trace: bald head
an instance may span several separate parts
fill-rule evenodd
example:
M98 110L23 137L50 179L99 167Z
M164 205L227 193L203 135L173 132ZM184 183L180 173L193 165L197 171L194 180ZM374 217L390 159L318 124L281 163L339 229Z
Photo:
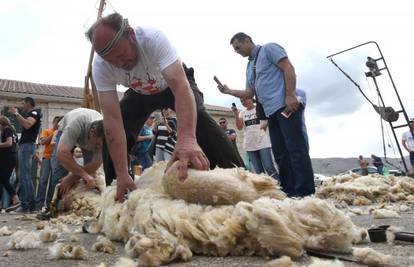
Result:
M96 21L89 29L86 33L87 38L91 41L93 48L103 59L116 67L128 70L132 69L136 65L138 56L136 39L134 31L129 25L127 20L117 13L113 13Z

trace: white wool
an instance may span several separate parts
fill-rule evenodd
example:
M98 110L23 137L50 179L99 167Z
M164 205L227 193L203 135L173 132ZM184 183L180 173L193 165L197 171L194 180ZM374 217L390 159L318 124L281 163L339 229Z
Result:
M36 225L36 230L41 230L45 228L46 224L44 221L39 221Z
M112 266L114 267L138 267L138 263L131 259L123 257L120 257L117 262Z
M367 247L363 248L354 248L353 251L353 256L359 261L369 266L384 266L390 264L392 260L392 256L383 254L371 248Z
M187 178L184 181L179 178L179 163L177 160L166 172L162 181L165 192L174 197L192 203L201 203L209 205L225 205L236 204L241 201L251 202L260 197L265 196L277 199L283 199L287 197L281 190L276 180L269 176L261 174L255 174L247 171L242 168L222 169L218 167L210 171L198 171L193 169L189 169Z
M19 230L14 233L10 236L10 239L7 245L9 249L23 250L27 249L36 248L40 247L41 243L41 242L37 233L24 231L23 230Z
M76 235L72 235L69 237L69 241L72 242L79 242L80 240L80 238Z
M7 226L2 226L4 227L0 228L0 236L8 236L12 234L13 232L7 228L9 227Z
M149 263L165 264L176 258L188 261L193 253L212 256L243 255L281 256L286 255L293 257L301 256L307 248L323 249L337 251L350 251L352 243L361 241L367 234L353 224L350 218L327 201L310 197L296 200L288 199L281 200L268 197L261 197L251 202L240 201L235 205L218 205L192 204L180 199L175 199L159 189L166 164L156 164L153 168L147 169L136 183L138 189L130 193L129 197L123 203L115 202L116 186L109 186L102 194L102 210L98 221L106 237L112 240L127 242L125 249L129 257L138 257L140 263ZM211 191L204 190L208 183L194 182L194 190L200 194ZM191 170L194 180L205 176L202 171ZM275 195L279 194L279 189L274 187ZM212 200L201 195L200 199ZM234 193L234 188L228 191ZM250 186L255 186L252 182Z
M271 261L267 262L266 261L265 267L296 267L297 265L292 261L290 257L286 256L282 256L281 258L275 259Z
M39 232L39 239L43 242L52 242L56 240L58 236L58 230L56 229L51 229L47 227L44 228L44 229Z
M410 203L412 197L411 196L414 191L414 179L404 176L390 176L386 177L378 174L373 175L361 176L354 174L348 175L336 176L320 185L317 189L316 195L321 198L329 198L334 200L337 202L344 202L350 205L369 205L373 203L400 202L405 202Z
M103 236L99 236L98 235L97 240L92 246L92 249L93 251L102 252L110 254L113 254L115 251L115 246L110 240Z
M407 205L403 204L399 206L399 211L401 212L405 212L409 210L410 209Z
M86 259L86 258L88 254L84 247L82 246L73 246L68 244L60 243L56 243L56 244L50 247L49 248L49 253L52 259L77 259L82 260Z
M377 219L390 218L400 218L400 215L396 212L391 210L385 209L376 209L372 212L373 218Z
M341 261L337 260L331 261L333 260L322 260L317 258L313 258L312 261L312 263L307 267L345 267L345 266Z

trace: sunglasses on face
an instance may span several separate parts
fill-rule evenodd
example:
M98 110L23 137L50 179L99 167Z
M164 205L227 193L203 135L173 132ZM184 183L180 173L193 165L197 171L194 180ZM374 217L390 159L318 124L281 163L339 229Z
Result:
M219 124L225 124L227 122L225 121L220 121Z

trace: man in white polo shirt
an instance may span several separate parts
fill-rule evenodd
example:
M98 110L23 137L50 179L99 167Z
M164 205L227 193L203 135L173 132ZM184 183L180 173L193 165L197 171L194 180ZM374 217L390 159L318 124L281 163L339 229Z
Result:
M234 149L226 137L206 111L203 105L203 97L195 82L193 69L185 67L180 60L175 49L161 31L151 28L138 27L132 28L120 14L114 13L98 20L89 30L86 34L96 52L93 64L93 77L97 87L104 118L104 123L107 147L109 154L104 150L104 166L107 184L117 178L117 199L122 201L126 192L135 188L133 181L128 173L127 152L134 144L134 137L151 113L157 109L170 108L176 111L178 123L178 139L169 166L176 160L180 160L180 177L186 178L188 165L196 169L205 170L210 166L230 167L243 165L240 155ZM119 105L116 87L119 83L129 87Z

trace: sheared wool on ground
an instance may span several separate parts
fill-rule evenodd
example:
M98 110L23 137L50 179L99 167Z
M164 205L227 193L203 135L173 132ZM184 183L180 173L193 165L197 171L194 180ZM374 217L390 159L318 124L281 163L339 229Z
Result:
M97 240L92 246L92 250L94 251L101 252L105 253L112 254L115 252L115 246L110 240L103 236L99 236L98 235Z
M276 180L269 176L261 174L256 174L249 172L242 168L234 168L226 169L216 168L210 171L198 171L193 169L189 169L187 178L184 181L179 178L179 163L177 160L166 172L163 179L163 186L166 193L176 198L185 200L190 203L202 203L208 205L234 205L241 201L251 202L261 197L268 197L278 199L283 199L287 197L281 190Z
M75 259L82 260L86 259L86 258L88 254L84 247L82 246L73 246L69 244L60 243L56 243L56 244L50 247L49 248L49 252L52 259Z
M320 186L317 189L316 195L321 198L326 199L332 199L338 202L344 202L349 205L369 205L374 203L403 202L411 204L414 204L414 199L411 197L414 192L414 178L403 176L384 176L377 174L372 174L365 176L360 176L356 174L348 174L346 175L335 176L331 179L326 181Z
M322 260L317 258L313 258L312 263L307 267L345 267L345 266L341 261L337 260L331 261L333 260Z
M76 235L72 235L69 237L69 241L72 242L79 242L80 240L80 238Z
M52 229L48 227L45 227L44 229L39 232L39 237L40 241L45 242L52 242L56 240L59 235L59 234L57 229Z
M23 250L28 249L36 248L40 247L41 243L39 239L38 233L32 232L28 232L23 230L19 230L14 233L10 236L10 239L7 245L8 245L9 249Z
M112 266L115 267L138 267L138 263L131 259L123 257L122 257Z
M376 209L372 212L373 218L377 219L392 218L400 218L401 216L396 212L392 210L386 209Z
M102 209L99 219L103 232L109 239L127 242L126 249L129 255L141 258L143 248L150 248L154 243L163 244L166 249L153 249L146 260L159 259L167 259L166 263L177 256L183 260L191 258L189 251L199 254L215 256L238 255L261 255L266 256L287 255L293 257L297 257L303 254L306 248L316 248L334 251L350 251L352 242L357 242L364 238L366 233L354 225L348 216L327 201L310 197L296 200L290 199L279 200L266 197L262 197L252 202L241 201L235 205L221 205L213 206L202 204L193 204L180 199L175 199L160 190L152 190L148 174L163 175L162 165L158 164L154 168L144 172L137 182L138 189L132 192L127 200L122 203L115 202L116 186L107 187L102 196ZM196 190L202 194L205 187L204 183L194 183ZM154 182L160 184L160 177L153 177ZM144 180L146 184L146 190L139 186ZM137 246L138 241L143 242L142 246ZM205 175L194 175L194 177L205 177Z
M293 262L291 258L287 256L283 256L280 258L276 259L266 262L265 267L296 267L297 265Z
M354 248L353 251L353 256L359 261L369 266L384 266L390 264L392 260L392 256L384 254L374 250L374 249L367 247L363 248Z
M39 221L36 225L36 230L41 230L45 228L46 224L47 223L43 221Z
M9 230L7 226L2 226L4 227L0 228L0 236L8 236L12 234L13 232L10 230Z

